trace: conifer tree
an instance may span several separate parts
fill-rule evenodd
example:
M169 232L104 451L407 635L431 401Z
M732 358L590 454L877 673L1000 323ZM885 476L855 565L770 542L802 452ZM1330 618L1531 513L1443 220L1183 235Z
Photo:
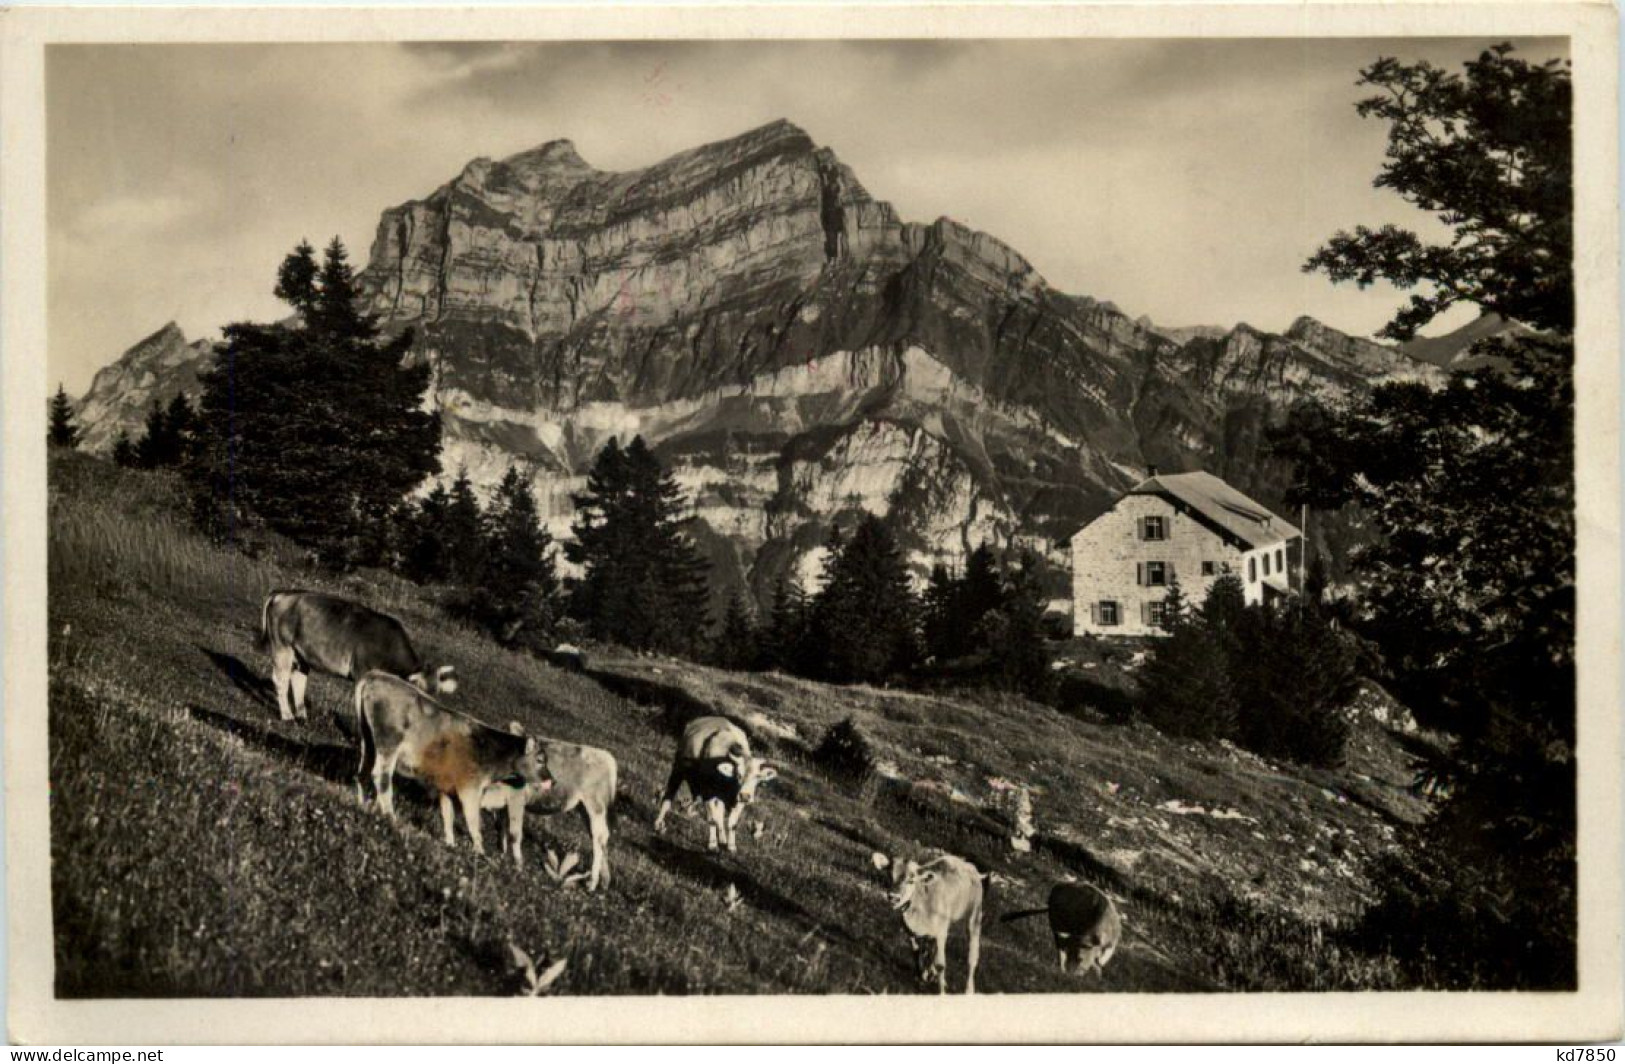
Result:
M566 555L584 570L571 595L571 611L595 637L636 648L691 653L701 648L705 627L695 621L706 615L708 565L682 529L686 504L682 490L639 436L623 450L613 438L600 452L589 475L587 490L574 498L578 516L572 528L575 541L566 545Z
M400 553L400 568L403 575L417 583L439 583L449 576L449 554L446 538L450 496L444 485L438 484L417 503L408 502L403 507L403 543Z
M806 651L809 605L807 593L796 580L781 577L775 588L772 610L768 624L759 642L759 667L766 669L777 668L787 672L802 674L809 671Z
M1001 641L990 646L995 673L1000 684L1007 689L1019 691L1036 700L1043 700L1053 692L1054 681L1043 623L1045 598L1037 573L1037 558L1030 552L1023 551L1018 564L1009 568L1002 579L1002 603L998 611L1003 617L1003 635Z
M952 576L945 565L938 563L933 566L923 598L923 631L925 652L940 667L964 653L965 633L960 618L959 602L962 584Z
M476 583L484 569L489 542L487 516L480 505L466 467L460 467L452 485L442 520L440 538L443 546L446 577L453 583L467 586Z
M128 432L121 429L116 438L112 450L112 458L118 466L132 468L138 466L138 460L135 447L131 441Z
M817 672L837 682L878 682L912 669L918 662L918 608L902 553L884 520L867 512L828 566L826 584L814 604L815 641L823 654Z
M438 418L419 409L429 378L429 366L402 364L413 343L410 332L381 341L375 321L357 308L357 290L341 244L335 239L324 264L312 280L313 257L307 244L295 250L279 270L276 291L300 313L300 324L233 324L225 329L226 342L212 369L202 374L198 419L201 440L197 456L186 464L197 516L207 529L225 536L242 520L262 522L316 551L328 563L343 566L379 561L387 550L389 519L399 504L437 465L440 435Z
M542 648L550 644L553 628L559 617L560 591L552 538L541 522L530 481L512 464L497 488L487 518L488 540L478 577L471 589L470 613L502 642Z
M1138 704L1142 715L1160 730L1170 734L1199 739L1235 738L1237 731L1237 702L1230 670L1230 654L1214 629L1200 616L1174 622L1169 635L1158 641L1140 672Z
M67 395L63 386L59 383L58 391L49 403L49 424L48 441L51 446L63 448L72 448L78 445L79 433L74 421L74 413L72 403Z
M714 641L711 658L715 663L724 668L739 670L751 668L758 658L758 632L749 608L742 593L736 590L731 597L721 626Z

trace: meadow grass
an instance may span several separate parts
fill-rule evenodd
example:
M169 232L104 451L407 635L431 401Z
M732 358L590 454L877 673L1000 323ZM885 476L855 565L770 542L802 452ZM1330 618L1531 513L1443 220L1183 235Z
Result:
M261 543L251 557L190 533L176 483L70 454L52 459L49 562L51 822L58 992L64 996L516 994L522 985L506 947L568 963L556 993L893 993L917 990L910 955L869 859L871 852L948 848L994 871L978 986L985 992L1362 988L1391 984L1391 965L1350 950L1339 930L1366 892L1360 869L1414 808L1359 796L1354 777L1305 776L1234 751L1173 743L1143 727L1091 724L1018 699L831 687L777 674L736 674L594 647L587 676L503 649L441 615L423 592L383 573L334 577L309 568L285 544ZM334 589L397 612L431 660L455 662L464 681L457 706L489 721L613 751L622 780L613 819L611 888L596 895L559 887L544 871L545 852L586 851L586 829L577 819L529 815L525 866L439 839L438 814L424 795L403 784L398 823L357 802L348 683L314 677L309 723L279 721L255 644L263 595L282 586ZM781 772L745 817L738 854L710 855L693 811L658 837L649 828L682 722L700 711L733 716ZM1043 919L998 926L996 913L1037 904L1059 878L1093 880L1122 898L1130 933L1104 980L1081 982L1056 972ZM827 728L850 717L873 747L879 772L861 781L825 772L811 755ZM1034 787L1039 830L1031 853L1014 853L996 779ZM1371 736L1364 771L1398 779L1379 736ZM1234 811L1246 819L1167 813L1166 801ZM950 986L962 981L962 944L950 945Z

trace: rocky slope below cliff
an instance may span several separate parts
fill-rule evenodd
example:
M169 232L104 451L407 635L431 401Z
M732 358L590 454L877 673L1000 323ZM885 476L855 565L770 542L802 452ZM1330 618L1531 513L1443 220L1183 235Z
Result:
M764 592L779 574L806 564L841 511L859 508L891 512L916 563L956 558L983 540L1028 543L1062 560L1064 539L1155 464L1165 469L1204 467L1275 503L1287 473L1258 459L1263 424L1298 396L1344 394L1379 380L1440 373L1396 349L1351 338L1306 317L1278 336L1247 327L1162 331L1105 303L1056 291L1011 247L947 218L915 225L870 195L853 172L791 123L778 122L632 172L598 171L562 139L499 161L479 158L428 197L384 210L362 279L365 303L391 329L414 327L417 354L435 367L431 401L445 418L445 473L465 465L479 484L491 485L514 460L530 471L555 535L568 534L571 495L605 440L642 433L674 468L694 497L699 537L723 572Z

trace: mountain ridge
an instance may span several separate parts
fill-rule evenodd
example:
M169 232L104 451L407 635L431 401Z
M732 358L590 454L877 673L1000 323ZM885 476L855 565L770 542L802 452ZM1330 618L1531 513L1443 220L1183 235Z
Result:
M1207 468L1268 503L1278 501L1288 474L1260 457L1261 428L1298 397L1345 395L1385 379L1440 377L1439 368L1301 316L1283 335L1251 328L1160 330L1099 299L1056 291L1014 247L946 217L909 223L799 127L783 120L622 173L595 169L563 138L495 161L479 157L425 197L383 209L361 282L363 305L390 330L415 329L414 356L434 367L429 403L445 418L444 476L464 466L486 488L515 460L530 472L554 535L568 535L570 504L594 452L611 436L646 435L694 498L697 533L730 584L747 583L761 595L780 574L803 571L830 524L855 507L890 513L916 566L956 561L980 541L1032 546L1064 565L1064 537L1104 508L1146 468Z

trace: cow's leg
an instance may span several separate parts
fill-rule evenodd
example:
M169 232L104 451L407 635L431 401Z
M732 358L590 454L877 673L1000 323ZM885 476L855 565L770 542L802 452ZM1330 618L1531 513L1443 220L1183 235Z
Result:
M468 829L474 849L482 854L485 852L481 827L481 788L477 786L463 788L457 794L463 810L465 822Z
M727 833L725 845L730 852L734 851L736 847L736 829L744 810L744 805L741 803L734 806L727 818Z
M454 811L452 799L449 794L443 793L439 796L439 805L442 821L444 842L449 846L455 846L454 819Z
M306 699L306 686L308 679L308 671L296 662L289 678L294 714L300 720L308 720L308 711Z
M938 985L939 994L946 994L947 990L946 971L946 954L947 930L946 928L935 937L935 947L934 964Z
M684 774L675 766L670 775L653 825L655 832L659 833L663 832L665 819L671 810L676 796L682 784Z
M975 994L975 977L979 959L980 929L980 910L978 905L977 911L973 912L969 925L968 970L965 994Z
M370 762L377 757L377 751L371 739L370 730L363 720L359 729L360 760L355 780L355 785L359 803L365 806L367 800L364 782L370 772Z
M596 891L601 884L608 887L611 877L607 852L609 839L608 810L599 804L583 802L582 808L587 824L591 841L592 857L587 888L589 892Z
M291 677L294 667L294 653L291 647L277 647L272 652L272 680L276 695L280 719L285 721L293 719L294 714L289 692Z
M709 815L707 847L709 851L717 851L719 847L719 838L726 838L727 826L726 822L727 812L724 802L720 799L713 798L707 801L707 811Z
M374 761L373 772L373 780L379 806L392 820L395 816L393 805L392 783L394 770L394 759L377 756Z
M507 837L508 847L517 865L522 867L522 843L527 793L523 788L512 790L507 801Z
M1058 948L1058 961L1061 972L1065 973L1067 969L1067 951L1063 948Z

